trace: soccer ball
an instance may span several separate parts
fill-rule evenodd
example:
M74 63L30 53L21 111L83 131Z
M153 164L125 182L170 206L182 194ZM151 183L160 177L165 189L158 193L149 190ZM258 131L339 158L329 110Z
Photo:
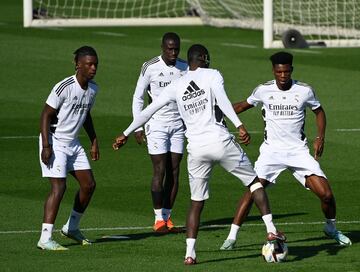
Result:
M283 262L286 260L288 253L288 248L286 244L283 242L276 241L272 242L267 242L263 245L262 250L262 255L265 261L270 263L272 262L276 263L279 262Z

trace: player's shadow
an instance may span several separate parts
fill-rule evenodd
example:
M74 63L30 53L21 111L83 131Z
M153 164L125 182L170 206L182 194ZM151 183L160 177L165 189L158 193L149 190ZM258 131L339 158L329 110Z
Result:
M227 261L239 260L243 259L256 258L260 258L260 255L258 254L250 254L248 255L239 256L235 257L221 258L206 260L201 259L198 264L199 265L207 263L215 263Z
M325 235L321 235L316 237L302 239L292 240L286 242L288 246L289 252L288 262L295 262L299 261L316 256L321 252L325 252L329 255L333 256L339 254L337 253L343 250L347 250L350 246L343 246L339 245L336 241L330 238L325 237ZM351 240L352 244L359 243L360 239L360 231L351 231L349 232L344 232L344 234L348 236ZM299 243L303 244L307 242L311 242L312 244L316 243L318 245L295 245Z
M227 225L223 227L225 227L228 228L230 224L231 224L233 220L232 216L231 218L224 218L206 221L201 222L202 226L209 225L209 226L214 225ZM308 213L298 212L300 213L295 213L277 214L273 214L273 219L275 220L285 218L294 217L302 215L306 215ZM258 221L263 222L261 216L247 216L245 223L254 221ZM218 228L224 228L222 227L218 226L220 227Z
M105 235L100 238L98 238L92 243L106 243L111 242L132 241L146 239L150 237L159 237L167 235L174 235L185 232L185 228L178 228L177 232L160 233L152 232L154 231L140 233L122 234L109 235Z
M288 261L293 262L301 261L318 255L321 252L325 252L329 255L333 256L338 254L338 252L342 250L346 250L348 248L345 246L341 246L334 240L330 240L328 238L321 236L322 237L314 238L304 239L288 242L287 242L289 250L289 255L290 257ZM292 245L292 243L299 242L316 241L315 240L319 241L319 245L303 245L299 246L295 245Z

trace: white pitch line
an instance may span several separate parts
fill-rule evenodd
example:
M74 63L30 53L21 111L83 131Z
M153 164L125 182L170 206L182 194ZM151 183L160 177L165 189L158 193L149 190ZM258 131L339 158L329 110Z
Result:
M96 34L108 36L123 37L127 36L126 34L113 32L93 32Z
M355 132L360 131L360 128L351 128L353 129L349 128L351 129L335 129L335 131L342 132Z
M152 229L152 226L134 227L136 226L129 226L127 227L110 227L88 228L83 228L80 230L85 231L105 231L126 230L143 230ZM278 225L317 225L324 224L324 222L322 221L319 221L315 222L281 222L275 223ZM39 230L15 230L11 231L0 231L0 234L17 234L34 233L38 233L41 231ZM206 225L200 226L200 229L207 229L223 227L229 227L229 224L216 224L212 225ZM356 220L352 221L339 221L335 222L338 224L360 224L360 221ZM259 226L263 227L263 223L246 223L241 227L250 227ZM186 227L184 226L178 226L181 227Z
M315 54L321 54L323 53L319 51L315 51L307 49L292 49L292 51L300 53Z
M192 43L192 40L188 39L181 39L181 42L190 43Z
M37 136L1 136L0 139L27 139L38 138L39 136L39 135Z
M248 131L249 134L263 134L263 131ZM239 132L237 131L230 131L231 134L236 134Z
M40 136L38 135L34 136L0 136L0 139L30 139L37 138ZM334 129L333 131L340 132L359 132L360 130L360 128L352 128L344 129L346 128L342 128L338 129ZM262 134L263 132L264 131L260 131L254 130L256 131L248 131L249 133L254 134ZM233 134L238 133L238 131L231 131L229 132ZM81 135L78 137L85 137L85 135Z
M249 48L257 48L257 46L253 45L246 44L232 43L221 43L221 45L225 46L234 47Z
M49 31L63 31L64 29L65 28L55 27L48 27L44 28L40 28L38 29Z

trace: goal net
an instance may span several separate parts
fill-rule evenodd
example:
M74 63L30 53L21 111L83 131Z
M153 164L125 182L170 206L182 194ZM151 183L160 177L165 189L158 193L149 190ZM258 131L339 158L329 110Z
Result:
M360 46L360 0L221 0L206 0L202 1L191 1L198 3L194 6L204 23L220 27L227 26L264 30L264 48L283 47L286 39L296 38L297 32L306 39L308 45L325 45L331 47L343 47ZM291 37L286 37L287 33Z
M203 24L221 27L237 27L264 30L264 47L283 47L282 39L285 32L291 29L295 29L305 37L306 41L315 42L323 41L327 46L360 46L360 0L24 0L24 27L59 26L88 26L121 25L192 25Z

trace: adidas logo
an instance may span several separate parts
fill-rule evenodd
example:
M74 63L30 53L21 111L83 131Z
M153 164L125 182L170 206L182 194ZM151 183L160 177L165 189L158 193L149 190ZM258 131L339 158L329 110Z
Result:
M199 88L194 81L191 81L188 86L186 91L184 93L182 100L185 101L189 99L195 98L201 95L205 94L205 92L204 90Z
M274 98L275 97L271 96L270 95L269 100L274 100Z
M163 76L165 75L161 72L158 76Z

